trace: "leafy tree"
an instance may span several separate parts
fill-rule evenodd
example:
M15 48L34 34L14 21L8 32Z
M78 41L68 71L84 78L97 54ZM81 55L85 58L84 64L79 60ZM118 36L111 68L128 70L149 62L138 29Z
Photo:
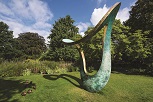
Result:
M142 64L144 63L144 59L148 58L149 55L151 55L151 53L149 41L147 37L149 33L149 31L142 32L141 30L136 30L135 32L131 34L132 35L128 37L128 38L130 42L129 56L131 61L138 62Z
M142 59L147 57L150 53L150 48L148 44L149 44L147 36L149 33L148 31L144 32L143 32L140 30L138 30L133 33L130 32L130 28L127 26L123 26L125 25L121 24L120 20L115 20L114 25L113 23L112 36L111 40L112 38L111 50L113 63L117 63L133 61ZM91 40L84 44L84 48L88 57L90 61L94 62L94 63L98 61L98 60L101 61L102 40L103 28L102 30L98 32L95 36L91 38ZM92 28L91 26L85 33L86 34L88 34L89 31L93 29ZM95 61L92 60L95 59Z
M36 58L40 56L41 54L42 53L46 51L46 48L45 41L44 37L41 36L37 33L25 32L27 33L23 33L19 34L19 37L17 39L17 48L23 52L25 56L27 56L29 58Z
M129 51L130 42L128 38L128 36L132 35L130 34L129 33L129 27L125 26L122 24L121 24L120 20L115 20L114 25L113 23L112 34L112 42L111 44L112 48L111 50L113 63L121 63L125 62L126 59L127 61L127 55Z
M16 54L15 50L16 52L16 50L13 45L14 41L13 36L13 31L11 31L9 30L9 26L5 23L4 22L0 22L0 58L8 60L10 60L14 58Z
M122 24L121 24L120 20L115 20L114 25L113 23L112 35L112 39L111 37L112 41L110 42L112 42L111 46L112 60L113 63L119 63L123 62L126 58L127 54L130 42L128 38L129 28L125 26ZM101 60L102 54L102 43L103 45L102 41L103 37L104 29L101 29L96 35L91 38L91 40L84 44L83 45L84 51L85 49L85 56L87 57L86 61L87 59L87 64L88 66L92 66L97 68L102 59ZM87 31L84 33L87 34L92 30L92 27L89 27Z
M82 44L83 45L83 49L85 54L87 65L87 67L90 67L91 66L95 68L95 69L99 68L99 65L102 59L101 60L102 52L102 42L103 36L102 38L103 34L102 36L103 32L103 29L101 30L89 40ZM85 33L86 36L93 28L94 27L92 27L88 27L88 29Z
M64 42L63 44L62 39L67 38L69 38L75 40L77 38L78 34L78 29L77 27L73 25L74 21L68 14L65 18L60 18L57 22L56 20L54 25L53 23L53 29L51 29L51 34L47 37L50 39L49 44L49 51L45 54L47 55L45 55L47 59L58 61L62 60L67 61L73 61L75 60L77 51L71 46L64 45Z
M142 63L147 65L147 67L153 68L152 66L153 66L152 60L153 56L153 37L153 1L151 0L137 0L137 1L134 6L131 7L130 15L129 19L125 22L123 23L126 25L130 27L131 28L130 30L132 35L129 38L131 42L131 45L133 44L135 45L131 46L131 60L135 60L134 63L135 61L139 62L139 65L142 65ZM153 69L151 69L152 71L153 73Z
M114 23L112 33L112 57L113 63L122 63L127 64L136 65L136 67L139 67L145 64L150 56L151 56L150 42L150 38L149 40L148 36L150 32L148 31L143 32L142 30L137 30L133 32L130 32L130 28L128 26L124 26L119 20L116 20Z
M140 30L144 31L151 30L150 34L151 34L152 37L153 35L153 0L137 0L137 1L134 6L130 7L132 8L130 12L128 13L130 13L130 17L129 18L125 23L125 25L129 26L130 27L132 31Z

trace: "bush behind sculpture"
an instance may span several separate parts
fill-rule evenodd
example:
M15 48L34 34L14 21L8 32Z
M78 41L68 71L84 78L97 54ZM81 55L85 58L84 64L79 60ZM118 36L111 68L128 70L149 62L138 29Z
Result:
M24 61L14 62L16 61L10 61L12 62L5 61L0 64L0 77L4 77L17 76L23 75L24 76L28 75L41 73L42 74L49 74L58 73L62 73L70 71L75 71L71 69L74 69L72 65L71 67L71 64L66 64L63 62L47 61L41 61L28 59Z

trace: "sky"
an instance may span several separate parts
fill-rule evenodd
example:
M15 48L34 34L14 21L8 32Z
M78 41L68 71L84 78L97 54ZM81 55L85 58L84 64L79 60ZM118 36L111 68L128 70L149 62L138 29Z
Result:
M47 43L47 38L51 33L50 31L57 20L66 16L66 15L70 15L73 20L76 22L73 24L79 28L79 33L83 36L85 31L86 31L89 26L95 26L104 15L109 9L112 6L117 2L121 2L121 6L116 18L121 20L121 22L126 21L129 17L129 11L131 10L131 6L135 4L136 0L0 0L0 21L2 21L8 25L10 30L14 31L13 32L14 37L18 37L18 34L26 32L32 32L37 33L45 38Z

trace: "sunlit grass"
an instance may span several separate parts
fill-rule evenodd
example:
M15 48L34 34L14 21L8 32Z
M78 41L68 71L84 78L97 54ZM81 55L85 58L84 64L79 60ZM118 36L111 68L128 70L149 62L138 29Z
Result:
M130 102L153 102L153 87L152 89L153 81L153 77L151 77L135 75L115 74L111 74L110 80L109 81L105 88L101 91L97 93L91 93L85 90L80 87L80 77L79 72L69 72L69 73L54 75L36 75L24 76L16 77L0 78L0 101L4 101L27 102ZM29 87L30 88L25 88L23 84L26 80L31 81L32 81L32 83L36 85L36 90L33 89ZM32 93L25 95L27 96L23 96L20 94L24 91L28 91L26 90L31 89L34 91Z

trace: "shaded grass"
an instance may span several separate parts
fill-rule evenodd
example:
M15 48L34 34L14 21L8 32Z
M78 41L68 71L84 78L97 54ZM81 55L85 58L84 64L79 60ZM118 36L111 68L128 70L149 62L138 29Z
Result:
M149 77L136 75L114 74L111 74L110 80L109 81L105 88L101 91L97 93L91 93L83 89L82 88L80 84L81 84L81 82L79 72L73 72L69 73L52 75L38 75L24 76L16 77L0 78L0 101L8 102L6 101L15 102L130 102L128 101L135 102L153 102L153 87L152 89L153 81L153 77ZM24 81L27 80L31 81L36 84L36 90L32 90L34 91L30 94L28 94L25 96L21 96L21 92L25 91L26 89L26 91L30 88L24 88L22 81L23 82Z

